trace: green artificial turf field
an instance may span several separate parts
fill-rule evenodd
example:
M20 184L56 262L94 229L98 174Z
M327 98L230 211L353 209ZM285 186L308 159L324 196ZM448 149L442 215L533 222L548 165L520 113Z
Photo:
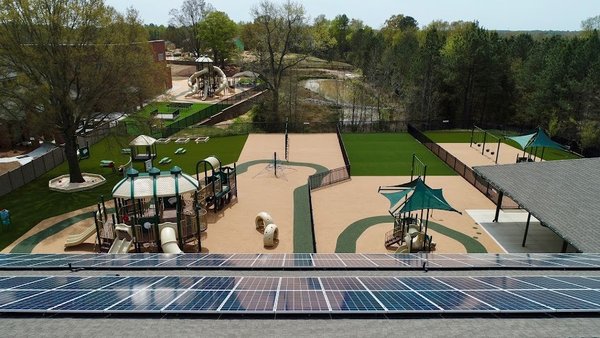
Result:
M106 178L107 182L101 186L91 190L74 193L62 193L48 190L48 181L53 178L68 173L68 168L66 162L35 180L16 190L0 198L0 209L6 209L10 210L12 225L0 229L0 249L7 246L38 223L46 218L58 215L92 205L99 200L100 195L104 195L106 199L110 199L112 188L123 177L121 173L115 173L109 168L104 168L99 165L101 160L112 160L117 167L127 163L130 155L121 154L121 148L128 148L128 141L133 137L116 137L110 136L90 148L90 158L80 161L80 165L83 172L102 174ZM227 137L212 138L206 143L197 144L192 140L186 144L177 144L173 142L165 145L161 144L157 146L158 157L154 164L158 168L162 170L168 170L176 165L181 167L186 174L195 175L195 166L197 162L211 155L216 155L224 165L237 161L248 135ZM157 160L166 156L171 157L172 163L165 165L159 165ZM175 155L174 151L181 147L186 148L187 152L181 155ZM138 162L133 165L138 170L143 171L143 163Z
M363 176L409 176L411 172L412 160L412 153L416 154L418 158L427 165L427 175L455 175L455 172L415 139L407 133L374 133L372 134L343 134L343 138L351 165L351 169L352 175Z

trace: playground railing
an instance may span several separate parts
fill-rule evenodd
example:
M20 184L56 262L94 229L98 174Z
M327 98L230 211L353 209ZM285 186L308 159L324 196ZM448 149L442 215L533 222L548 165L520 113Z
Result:
M407 132L420 142L450 167L459 175L461 176L495 204L498 205L499 195L497 190L465 164L450 153L448 152L411 124L408 124ZM506 197L502 199L502 208L518 208L518 204Z
M349 178L350 178L351 174L351 166L349 158L346 149L345 144L344 144L339 125L340 124L336 125L336 133L338 140L343 159L346 166Z
M309 176L308 180L309 188L312 190L327 186L348 180L351 178L350 173L350 167L348 166L333 169L325 172L319 173Z

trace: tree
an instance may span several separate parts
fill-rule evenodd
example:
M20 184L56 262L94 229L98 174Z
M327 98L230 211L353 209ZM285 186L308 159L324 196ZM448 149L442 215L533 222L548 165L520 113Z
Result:
M598 16L588 18L581 23L582 30L587 31L600 30L600 15L596 15Z
M0 69L9 69L16 74L16 79L0 85L0 101L13 102L11 109L24 111L35 116L47 128L61 133L65 143L65 153L68 163L71 182L83 182L77 155L77 136L90 120L105 121L109 113L131 111L140 102L157 94L161 89L155 77L163 76L164 72L159 71L153 60L150 47L146 39L147 33L137 17L137 13L131 9L125 16L120 14L100 0L30 0L26 1L4 1L0 17Z
M184 45L180 46L190 51L194 52L196 56L199 56L201 51L201 45L198 36L198 25L205 17L209 13L213 11L213 6L204 0L184 0L184 1L180 9L173 9L168 13L171 17L171 24L176 27L182 28L185 35Z
M282 78L286 70L295 66L306 58L306 54L289 55L293 53L305 52L309 49L308 45L310 41L307 29L307 20L303 6L289 0L280 5L265 0L252 9L251 13L254 19L257 41L255 67L271 92L271 116L267 121L275 122L279 120L279 97L282 84Z
M203 47L212 51L214 61L224 65L224 61L234 53L236 47L235 46L234 39L238 33L238 29L237 24L228 17L226 13L217 11L208 14L203 21L198 24L198 38Z

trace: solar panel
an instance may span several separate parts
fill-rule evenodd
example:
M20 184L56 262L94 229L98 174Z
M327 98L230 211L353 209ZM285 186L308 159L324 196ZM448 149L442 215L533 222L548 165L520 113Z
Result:
M451 290L451 287L437 280L427 277L404 277L399 279L400 281L408 286L411 290Z
M161 309L167 305L172 301L183 294L186 291L180 290L152 290L146 289L137 292L125 299L107 308L106 311L115 312L128 312L141 313L139 312L150 313L155 312L160 313Z
M454 312L483 312L494 311L495 309L479 300L459 291L420 291L419 293L445 311Z
M0 311L2 306L21 300L22 300L40 293L44 291L36 290L6 290L0 292Z
M550 308L515 295L506 291L498 290L482 290L480 291L464 291L464 293L468 295L484 301L486 303L504 312L531 312L549 310Z
M425 299L415 292L411 291L373 291L373 295L383 304L388 311L393 312L426 312L430 313L441 312L440 308Z
M600 280L597 280L593 278L576 277L572 276L560 276L554 277L554 276L550 278L552 278L561 281L574 284L585 288L598 289L600 289Z
M81 297L67 301L62 304L50 309L50 311L59 312L90 312L95 313L102 312L107 308L132 295L138 291L130 290L98 290L85 294Z
M7 304L1 307L2 311L8 311L15 310L23 312L24 311L46 310L63 303L70 301L87 293L89 291L77 290L53 290L45 292L41 292L31 297L23 299L19 301Z
M71 283L80 281L86 278L84 277L62 276L53 277L40 280L29 283L15 287L15 289L21 289L44 290L51 289L68 286Z
M322 290L322 288L318 278L314 277L282 277L281 279L280 290L284 290L289 291L293 290L302 291L318 290Z
M333 312L377 312L375 311L383 312L384 310L383 306L367 291L326 291L326 295Z
M511 292L525 298L542 304L553 309L574 312L589 310L600 310L600 305L590 303L560 293L547 290L530 290L526 291L520 290L515 290Z
M455 289L462 290L493 290L498 288L491 285L469 277L436 277L436 280L440 281L446 284Z
M405 284L396 279L392 277L360 277L359 279L366 288L370 290L389 290L393 291L400 290L410 290Z
M356 278L352 277L321 277L320 279L324 290L366 290L365 286Z
M575 284L564 282L556 279L552 279L547 277L531 276L524 276L520 277L512 277L515 279L538 286L539 287L549 289L577 289L582 287Z
M303 291L280 291L278 297L276 308L276 311L280 312L295 313L320 312L328 312L329 308L328 303L323 292L321 291L305 290Z
M262 291L234 291L223 304L219 310L223 312L273 312L276 293L276 291L268 291L264 290Z
M186 276L168 276L163 279L152 285L152 289L180 289L185 290L192 287L204 277Z
M241 277L235 278L237 277L206 277L201 280L193 286L193 289L200 290L232 290L237 282Z
M38 276L34 277L22 276L24 277L19 276L18 277L14 277L7 279L5 279L0 281L0 289L8 289L24 285L48 278L47 276Z
M104 287L108 289L119 290L137 290L145 288L165 277L128 277L115 283L106 286Z
M162 312L168 313L172 312L179 313L190 313L188 312L200 313L215 312L230 293L230 291L205 291L189 290L164 308Z
M83 279L79 280L72 283L61 286L57 289L87 290L94 290L99 289L104 287L108 287L112 284L122 280L125 277L109 276L96 276Z
M273 290L278 290L280 278L272 277L244 277L239 283L236 288L236 290L266 290L264 291Z
M540 287L527 283L518 280L513 278L505 277L501 277L492 276L488 277L473 277L477 280L491 285L501 289L539 289Z
M583 300L589 302L599 305L600 303L600 292L597 290L588 290L583 289L579 290L563 290L555 291L562 294L563 294Z

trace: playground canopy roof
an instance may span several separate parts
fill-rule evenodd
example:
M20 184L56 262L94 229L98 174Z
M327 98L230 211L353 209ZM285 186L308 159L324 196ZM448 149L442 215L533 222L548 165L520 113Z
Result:
M157 140L149 136L143 135L141 135L137 137L128 144L131 146L149 146L153 145L156 141Z
M445 210L459 212L450 205L443 196L442 189L433 189L426 185L420 177L412 181L404 184L394 186L380 187L379 192L387 198L391 204L389 211L391 214L396 215L401 213L410 212L418 210L429 209ZM411 191L412 193L408 199L404 199Z
M182 173L174 175L169 172L162 172L156 176L151 176L147 173L142 173L135 177L127 177L120 181L113 189L112 193L114 198L140 198L165 197L169 197L184 193L196 191L199 185L196 179L186 174Z
M583 252L600 252L600 211L598 207L600 192L600 158L590 158L586 159L537 162L495 166L474 167L475 171L497 189L512 199L565 240Z
M559 149L564 150L564 146L552 140L545 132L542 128L538 128L538 129L535 133L531 134L522 135L518 136L508 137L507 138L517 142L522 149L539 147L543 147Z

